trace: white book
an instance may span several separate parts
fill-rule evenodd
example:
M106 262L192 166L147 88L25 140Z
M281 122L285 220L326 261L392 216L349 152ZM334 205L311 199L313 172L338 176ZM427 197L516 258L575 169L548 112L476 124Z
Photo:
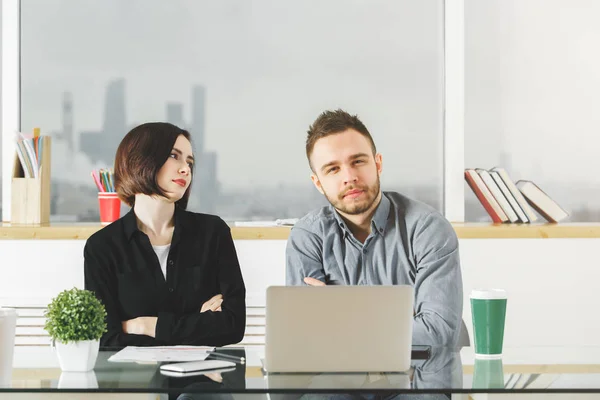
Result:
M511 223L517 222L519 219L517 215L508 202L495 182L487 170L478 168L476 170L506 215Z
M558 222L568 217L569 214L563 209L551 198L535 184L530 181L521 180L516 183L516 185L533 208L550 222Z
M517 202L514 198L506 185L502 179L497 171L490 171L490 174L508 201L510 205L517 215L520 221L524 223L530 222L529 220Z
M29 178L31 177L24 158L26 155L24 156L22 152L22 148L17 143L16 148L17 155L21 165L24 172L24 176L25 178Z
M505 169L500 167L496 167L491 170L498 173L519 205L522 210L527 216L530 222L535 222L538 218L529 205L510 177Z
M28 158L30 162L32 170L33 176L34 178L38 178L39 173L38 166L37 158L33 147L33 140L31 139L24 139L22 142L26 150Z

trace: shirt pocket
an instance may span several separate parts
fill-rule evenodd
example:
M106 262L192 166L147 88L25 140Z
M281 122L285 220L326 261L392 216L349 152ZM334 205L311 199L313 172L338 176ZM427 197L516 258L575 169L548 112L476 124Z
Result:
M117 275L118 283L118 291L119 301L123 314L123 318L128 319L135 318L141 316L153 316L157 315L157 304L158 292L154 275L151 271L144 270L140 271L133 271L120 274Z

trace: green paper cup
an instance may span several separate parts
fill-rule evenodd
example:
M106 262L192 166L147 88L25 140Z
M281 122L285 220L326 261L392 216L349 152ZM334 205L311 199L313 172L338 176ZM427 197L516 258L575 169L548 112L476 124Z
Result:
M486 359L500 358L502 354L507 298L506 291L499 289L492 289L486 290L478 289L472 291L470 298L472 314L474 340L475 346L475 356L478 358L488 358Z
M475 359L474 366L474 374L472 387L475 389L499 389L504 388L504 377L502 359Z

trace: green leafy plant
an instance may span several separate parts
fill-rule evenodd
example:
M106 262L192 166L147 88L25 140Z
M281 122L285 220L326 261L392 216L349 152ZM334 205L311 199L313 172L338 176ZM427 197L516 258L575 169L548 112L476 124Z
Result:
M65 343L88 340L96 340L100 339L103 333L107 331L105 322L106 312L104 305L96 298L93 292L82 289L74 288L59 293L57 297L53 298L45 313L47 319L44 327L52 339Z

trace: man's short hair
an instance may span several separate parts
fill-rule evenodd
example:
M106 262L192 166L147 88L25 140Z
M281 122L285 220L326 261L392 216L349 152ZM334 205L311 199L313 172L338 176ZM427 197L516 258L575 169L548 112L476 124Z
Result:
M191 142L191 136L189 132L169 123L153 122L137 126L125 135L118 147L115 158L115 187L120 199L128 205L133 208L136 194L143 194L151 196L157 195L166 197L166 193L159 187L157 180L158 172L165 163L170 155L177 138L182 135ZM191 184L181 199L175 203L181 208L186 210L191 188Z
M353 129L367 138L371 145L373 155L376 155L376 147L372 137L364 124L360 120L357 115L352 115L340 109L333 111L323 111L309 128L307 132L306 147L306 154L311 170L315 171L311 163L310 158L316 142L320 139L325 137L343 132L349 129Z

